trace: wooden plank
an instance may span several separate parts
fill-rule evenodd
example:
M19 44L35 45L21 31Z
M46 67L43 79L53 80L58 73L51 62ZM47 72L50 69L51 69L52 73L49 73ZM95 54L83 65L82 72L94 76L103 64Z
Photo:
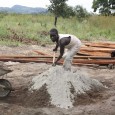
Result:
M93 59L94 60L90 59L92 60L84 59L73 59L73 63L75 64L79 63L86 64L115 64L115 59L108 60L102 59L104 60L97 59L99 60ZM28 58L30 59L26 58L27 59L23 58L22 59L20 58L16 59L10 58L0 58L0 61L8 61L21 62L25 63L30 62L34 62L41 63L39 62L46 63L48 62L49 64L49 62L52 63L52 59L45 59L47 60L43 59L34 59L36 58L32 59L34 58ZM59 63L63 63L62 59Z
M94 41L81 41L85 44L86 43L95 44L108 45L115 45L115 42L111 41L103 41L97 42L99 41L95 42L97 41L92 42Z
M80 51L82 52L82 51L95 52L99 52L112 53L110 52L115 51L115 49L106 48L94 47L81 47Z
M106 56L76 56L78 55L74 56L74 59L109 59L110 60L115 58L112 58L109 56L104 57Z
M53 56L50 54L48 54L41 51L35 50L33 51L36 52L38 54L44 55L47 56Z
M0 61L4 61L5 62L10 61L14 62L27 63L31 62L40 63L52 63L52 60L44 60L40 59L42 60L34 59L29 59L31 58L27 59L21 59L20 57L20 59L6 58L0 58ZM59 63L60 64L62 64L61 60Z
M53 59L53 56L46 56L42 55L38 56L40 55L36 56L27 56L19 55L21 56L17 55L19 56L15 55L11 55L13 56L7 55L2 55L1 54L0 59L3 58L18 58L16 59L21 58L34 58L32 59L36 58L37 59L44 58L48 59L49 58ZM74 55L74 59L115 59L110 57L111 56L105 56L107 57L103 56L80 56L76 55L75 57ZM56 58L58 57L57 55Z
M48 56L42 55L34 56L30 56L18 55L19 56L15 55L10 55L12 56L8 55L1 55L0 58L53 58L53 56Z
M111 60L87 60L83 59L85 60L73 60L73 63L77 63L90 64L115 64L115 59Z
M90 43L83 43L87 46L93 47L97 47L110 48L115 49L115 43L107 43L97 42L94 42Z
M93 52L89 51L79 51L78 54L90 56L106 56L106 57L110 56L110 53L102 52L97 51Z

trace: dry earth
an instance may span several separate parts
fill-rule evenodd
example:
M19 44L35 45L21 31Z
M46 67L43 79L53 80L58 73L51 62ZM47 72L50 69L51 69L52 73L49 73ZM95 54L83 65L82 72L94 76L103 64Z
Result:
M32 78L36 75L40 74L49 69L49 68L53 66L51 64L39 63L32 63L34 62L28 63L22 63L14 62L16 63L9 62L5 62L3 63L7 65L7 67L14 71L11 71L13 72L7 74L7 76L2 76L11 82L12 86L15 90L6 98L4 98L0 99L0 115L115 115L115 69L109 69L106 67L94 67L80 66L82 67L76 66L75 69L83 68L82 69L91 75L89 76L98 80L108 87L107 89L101 92L89 93L86 95L79 96L74 104L74 107L70 109L62 109L54 106L49 103L48 101L50 97L46 90L45 86L42 87L39 91L32 93L27 90L30 86ZM32 50L38 50L43 51L51 54L52 48L51 46L47 46L43 47L33 45L35 46L27 46L13 47L15 46L10 47L4 46L0 46L0 55L38 55Z

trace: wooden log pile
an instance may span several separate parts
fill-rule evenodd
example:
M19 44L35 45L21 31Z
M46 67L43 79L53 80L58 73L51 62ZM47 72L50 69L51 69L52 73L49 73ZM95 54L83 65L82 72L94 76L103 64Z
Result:
M105 65L111 64L115 64L115 58L113 57L111 57L111 52L115 51L115 43L106 42L100 43L102 42L84 42L84 46L82 47L78 53L74 58L73 61L73 65L77 65L94 64L102 65L107 64ZM19 56L13 55L15 56L1 55L0 57L0 61L11 61L25 63L31 62L42 63L52 63L53 57L53 56L37 50L38 51L33 51L35 52L39 55L37 56L27 56L17 55ZM62 58L59 62L59 64L62 64L63 63L63 59ZM56 57L57 59L57 56Z

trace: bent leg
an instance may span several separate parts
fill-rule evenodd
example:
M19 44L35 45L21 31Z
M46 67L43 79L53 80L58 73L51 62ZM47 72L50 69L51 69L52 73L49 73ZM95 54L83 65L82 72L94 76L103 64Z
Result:
M64 57L64 61L63 65L64 69L68 71L69 70L71 70L72 61L73 57L71 55L71 50L69 48L68 51L64 54L63 59Z
M71 60L69 60L65 59L63 65L64 69L68 71L68 70L71 71L71 64L72 64Z
M74 56L74 54L75 56L78 51L79 51L80 47L81 46L75 45L77 46L73 46L70 50L69 48L68 51L64 54L63 59L64 57L64 61L63 66L65 70L71 70L72 60Z

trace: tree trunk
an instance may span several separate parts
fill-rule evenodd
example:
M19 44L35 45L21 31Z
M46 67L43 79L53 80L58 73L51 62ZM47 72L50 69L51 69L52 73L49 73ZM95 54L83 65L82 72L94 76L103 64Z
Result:
M55 21L54 24L56 28L57 20L57 16L55 16Z

